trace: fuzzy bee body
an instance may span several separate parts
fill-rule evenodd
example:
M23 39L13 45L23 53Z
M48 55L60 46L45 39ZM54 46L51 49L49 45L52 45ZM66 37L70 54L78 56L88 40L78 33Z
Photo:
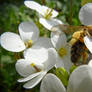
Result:
M72 46L71 51L71 61L74 63L78 62L82 55L85 53L86 49L83 39L85 35L84 31L82 30L80 31L78 31L73 34L72 37L71 41L69 42Z
M79 40L78 40L72 45L71 52L71 60L73 63L77 63L81 57L83 53L84 54L86 50L85 48L85 44Z

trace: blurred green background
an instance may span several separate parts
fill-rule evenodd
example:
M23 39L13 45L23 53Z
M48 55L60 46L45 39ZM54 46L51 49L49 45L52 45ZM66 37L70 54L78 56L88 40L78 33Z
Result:
M5 32L8 31L14 32L18 32L18 26L21 22L25 21L29 21L33 20L35 22L38 18L38 17L35 11L33 11L25 6L24 4L24 0L0 0L0 35ZM14 53L10 52L7 51L0 46L0 92L39 92L39 85L34 88L35 89L30 90L26 90L22 87L23 85L23 83L18 83L17 80L20 76L18 74L15 69L15 66L16 60L14 56ZM70 0L34 0L41 4L44 4L51 8L53 8L59 12L59 16L56 18L58 18L66 24L70 24ZM80 25L80 22L78 18L78 13L81 6L81 0L73 0L73 9L72 7L73 14L72 25ZM41 32L41 34L39 35L44 36L46 34L48 34L48 31L43 31L46 30L42 25L37 25ZM46 2L43 2L44 1Z

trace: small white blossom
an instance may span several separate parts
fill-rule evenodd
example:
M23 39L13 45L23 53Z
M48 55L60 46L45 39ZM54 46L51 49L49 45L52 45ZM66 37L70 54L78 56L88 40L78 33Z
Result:
M59 24L61 24L63 23L59 20L55 18L58 14L58 12L53 9L46 7L48 6L41 5L34 1L29 0L31 1L25 0L24 3L27 7L32 9L38 12L39 14L39 21L43 26L49 30L51 30L52 27Z
M69 67L70 68L72 64L71 59L71 47L67 42L66 36L63 32L58 29L57 31L62 33L58 34L57 34L53 32L51 32L51 39L52 43L58 54L57 60L56 67L63 67L68 71L69 71Z
M35 87L45 76L48 71L52 68L53 68L56 62L56 55L57 55L55 50L54 48L50 48L48 49L44 48L44 46L41 47L36 48L32 48L28 49L24 52L24 55L25 59L21 59L17 61L16 65L16 69L19 74L23 77L25 77L20 79L19 78L18 82L28 82L26 83L25 83L23 87L29 89Z
M24 22L20 24L19 27L19 33L20 35L17 34L12 32L6 32L2 34L0 38L0 42L2 47L9 51L15 52L19 52L24 50L29 47L30 47L38 40L39 36L39 31L35 24L32 22Z

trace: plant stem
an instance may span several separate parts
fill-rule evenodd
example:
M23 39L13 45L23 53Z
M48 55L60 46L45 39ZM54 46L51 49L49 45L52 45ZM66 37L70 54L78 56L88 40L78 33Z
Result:
M41 0L41 2L44 6L45 4L45 0Z
M70 25L72 25L72 0L70 0Z

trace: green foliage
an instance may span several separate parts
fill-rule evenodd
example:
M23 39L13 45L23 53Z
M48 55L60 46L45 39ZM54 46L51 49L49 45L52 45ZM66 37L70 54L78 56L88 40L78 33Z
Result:
M6 31L18 32L17 29L18 31L18 26L21 22L25 21L29 21L32 19L30 17L32 16L33 19L33 13L34 15L33 11L31 14L27 14L31 11L29 9L25 9L27 8L23 5L20 5L19 7L15 5L11 4L7 4L9 5L5 4L0 7L0 11L3 11L1 12L0 13L0 28L1 32Z
M73 65L71 66L69 72L70 70L70 75L77 67L78 66Z
M82 6L88 3L92 3L92 0L81 0L81 4Z
M66 86L68 85L68 80L69 76L67 71L63 68L57 68L56 71L56 76L61 80L65 87Z

